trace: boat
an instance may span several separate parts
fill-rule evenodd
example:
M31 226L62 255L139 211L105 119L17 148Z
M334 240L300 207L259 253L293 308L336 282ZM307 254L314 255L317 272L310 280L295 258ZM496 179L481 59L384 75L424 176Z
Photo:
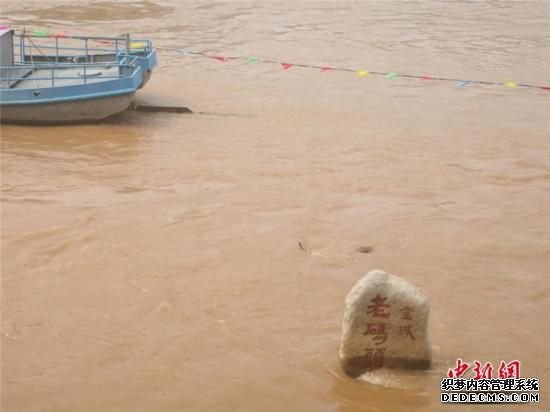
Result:
M62 33L52 34L38 31L17 33L11 28L0 29L0 122L24 124L60 124L97 122L123 112L132 105L137 91L147 83L157 62L157 54L150 39L132 39L129 34L111 37L66 35Z

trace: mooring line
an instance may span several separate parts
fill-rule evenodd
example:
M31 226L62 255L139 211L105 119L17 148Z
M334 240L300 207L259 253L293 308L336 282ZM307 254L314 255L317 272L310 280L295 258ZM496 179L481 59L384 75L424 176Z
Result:
M335 67L324 65L319 65L300 63L292 63L281 61L260 58L254 55L248 56L228 56L178 48L167 48L163 47L156 50L174 52L186 56L194 56L217 60L225 63L233 61L243 61L247 63L254 64L264 63L268 64L279 65L283 70L287 71L294 67L308 69L312 69L323 72L335 71L355 73L360 77L375 76L382 76L389 80L397 78L405 78L422 80L429 84L430 81L451 82L456 84L460 89L470 85L497 86L501 86L512 89L515 88L522 88L539 89L545 91L550 92L550 86L545 86L526 83L518 83L511 81L506 81L502 82L450 77L435 75L422 75L406 73L401 73L394 71L378 71L362 69L354 69L347 67Z

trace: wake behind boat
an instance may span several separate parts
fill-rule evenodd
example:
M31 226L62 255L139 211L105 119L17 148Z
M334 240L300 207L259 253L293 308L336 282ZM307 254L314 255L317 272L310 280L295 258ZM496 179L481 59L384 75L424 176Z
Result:
M150 40L133 40L128 34L114 37L48 35L38 32L16 34L13 30L3 29L0 33L0 122L5 123L42 124L57 124L99 121L117 114L125 110L132 104L136 91L145 85L157 63L156 52Z

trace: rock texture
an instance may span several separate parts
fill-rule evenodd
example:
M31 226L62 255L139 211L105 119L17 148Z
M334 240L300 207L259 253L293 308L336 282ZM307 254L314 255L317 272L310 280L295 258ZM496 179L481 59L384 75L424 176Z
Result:
M356 377L368 371L384 367L389 368L428 369L431 363L431 345L428 333L429 304L425 296L412 284L398 277L376 269L368 273L354 285L346 299L346 306L343 323L343 332L339 355L342 367L349 376Z

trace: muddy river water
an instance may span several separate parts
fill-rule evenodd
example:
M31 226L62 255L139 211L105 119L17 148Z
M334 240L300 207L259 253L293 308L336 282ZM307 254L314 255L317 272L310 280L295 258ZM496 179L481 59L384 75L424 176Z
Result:
M138 98L149 103L186 105L198 113L192 115L130 112L102 124L61 127L2 126L2 411L429 411L470 409L440 405L440 380L459 357L471 361L521 360L522 375L541 378L541 401L529 410L549 410L550 266L550 93L540 90L471 86L460 88L451 83L328 72L238 61L224 62L159 50L159 66ZM152 38L158 48L182 48L292 62L497 81L550 85L550 3L546 1L279 1L275 2L146 0L120 1L4 1L0 10L3 24L77 34L115 34L129 32ZM377 268L399 275L418 285L431 301L430 327L434 354L432 370L414 373L389 373L379 376L380 385L349 379L340 370L337 357L345 295L365 272ZM373 252L357 253L357 248L369 246Z

